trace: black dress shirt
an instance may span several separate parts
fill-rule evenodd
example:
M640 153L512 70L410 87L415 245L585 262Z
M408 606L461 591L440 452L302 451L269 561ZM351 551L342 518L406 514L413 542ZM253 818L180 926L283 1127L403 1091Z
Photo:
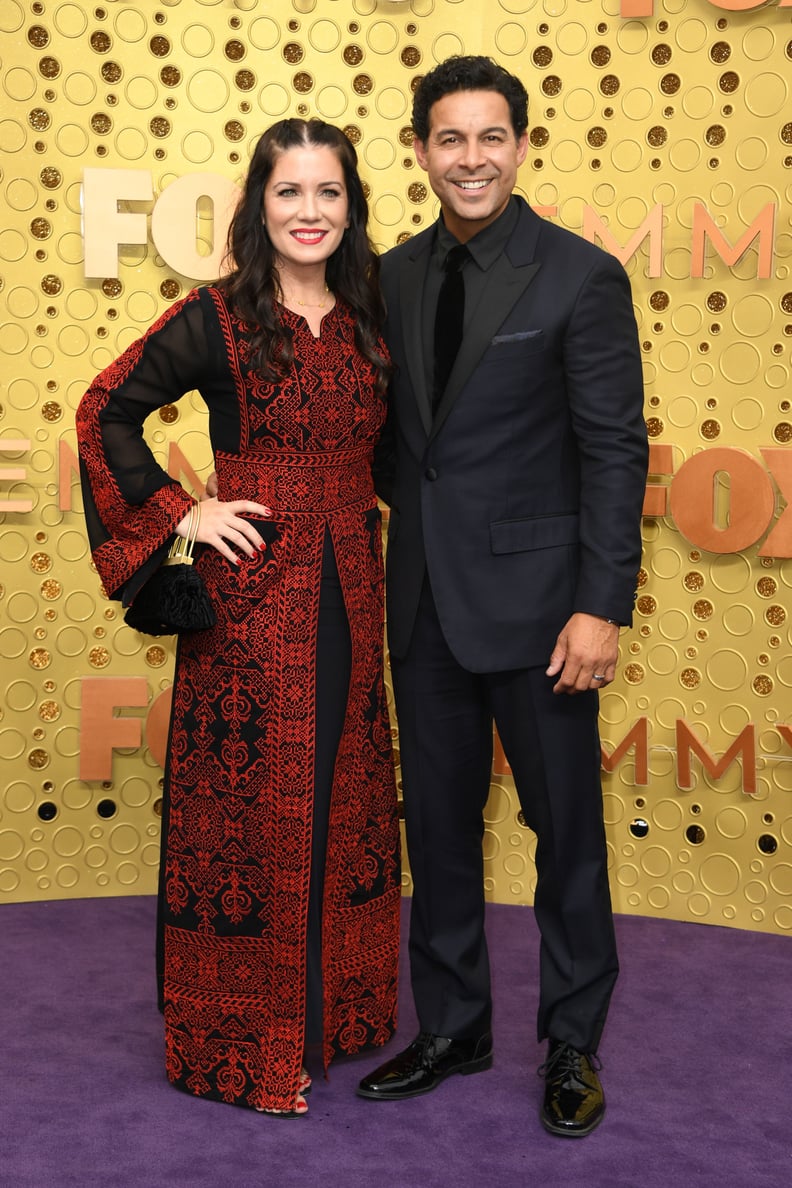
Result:
M464 264L462 271L465 287L465 309L464 330L466 334L473 321L485 286L487 272L501 255L517 224L520 209L513 196L500 216L466 243L471 259ZM445 261L449 251L459 243L447 228L441 215L436 224L435 242L431 253L424 284L422 307L423 357L427 393L432 393L434 381L434 329L438 298L444 275Z

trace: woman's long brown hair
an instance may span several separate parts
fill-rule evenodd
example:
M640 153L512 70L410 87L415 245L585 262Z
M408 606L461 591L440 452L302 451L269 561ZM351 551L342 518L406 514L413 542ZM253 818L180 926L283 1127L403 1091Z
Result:
M276 302L282 298L277 271L277 257L262 220L264 191L279 156L293 148L325 146L333 149L341 163L349 206L349 225L338 248L327 261L326 282L332 292L351 307L354 316L356 344L362 355L376 368L378 390L385 390L390 367L377 346L385 314L379 283L379 261L367 234L368 206L357 168L357 153L341 129L317 119L288 118L273 125L258 139L240 200L228 230L227 259L233 269L217 283L250 328L253 365L269 380L282 376L294 360L291 336L279 319Z

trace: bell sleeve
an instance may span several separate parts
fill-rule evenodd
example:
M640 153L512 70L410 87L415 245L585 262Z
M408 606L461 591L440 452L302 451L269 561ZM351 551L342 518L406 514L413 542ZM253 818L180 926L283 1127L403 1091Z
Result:
M153 412L199 386L207 377L209 355L199 294L195 290L167 310L148 331L96 377L77 408L76 424L86 524L94 562L108 596L128 603L164 557L176 526L196 500L160 467L143 436L144 421Z

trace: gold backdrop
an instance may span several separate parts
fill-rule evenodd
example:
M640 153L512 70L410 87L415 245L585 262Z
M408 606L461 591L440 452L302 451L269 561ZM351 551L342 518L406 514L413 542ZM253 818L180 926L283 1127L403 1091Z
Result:
M174 299L215 269L228 189L243 174L252 142L266 125L287 114L318 115L342 125L357 146L371 201L374 239L382 250L431 222L436 207L410 147L409 108L413 83L436 61L454 52L489 52L524 79L531 97L530 153L519 179L521 190L543 214L619 253L631 275L645 362L647 417L653 449L635 627L622 635L622 674L602 698L604 790L616 910L784 932L792 931L792 727L787 726L792 675L788 606L792 575L790 414L792 129L792 0L764 6L747 0L285 0L166 0L136 4L4 1L0 5L1 100L0 348L4 361L0 407L0 898L10 900L152 892L158 863L162 761L174 643L134 634L102 594L87 551L74 464L74 410L88 382ZM531 903L533 835L523 826L508 769L497 747L485 842L488 896L501 902ZM211 468L200 402L193 394L151 419L149 437L160 459L187 483L200 485Z

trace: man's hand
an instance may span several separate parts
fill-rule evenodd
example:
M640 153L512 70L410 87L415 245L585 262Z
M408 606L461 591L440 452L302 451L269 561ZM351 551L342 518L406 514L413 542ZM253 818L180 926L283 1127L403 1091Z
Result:
M619 628L617 624L610 624L604 619L584 613L577 613L572 615L559 635L546 672L547 676L560 676L553 689L554 693L574 694L591 689L601 689L614 679L618 655Z

